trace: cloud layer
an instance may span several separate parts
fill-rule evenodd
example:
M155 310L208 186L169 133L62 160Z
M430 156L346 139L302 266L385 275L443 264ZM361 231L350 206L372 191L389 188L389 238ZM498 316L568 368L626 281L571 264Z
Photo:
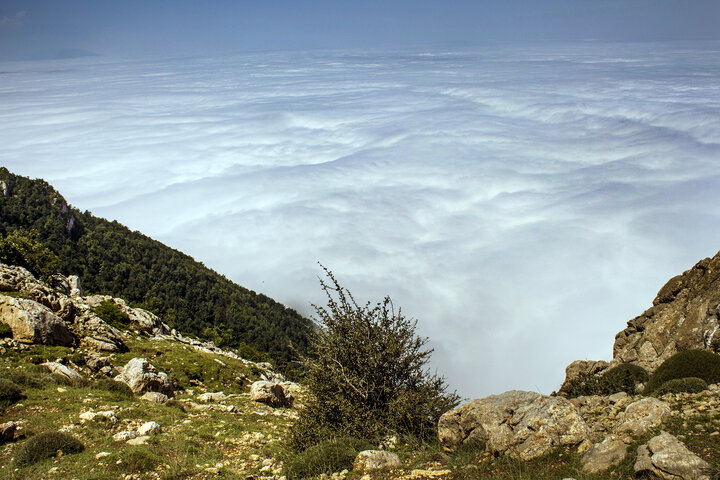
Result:
M310 314L309 302L320 303L317 260L327 266L360 299L378 299L388 293L436 347L433 366L463 395L475 397L515 387L550 392L560 386L564 365L577 358L609 358L614 334L648 305L665 280L720 249L720 78L720 45L625 44L445 51L281 53L144 62L101 59L0 64L0 160L14 172L50 180L75 205L140 230L190 254L234 280Z

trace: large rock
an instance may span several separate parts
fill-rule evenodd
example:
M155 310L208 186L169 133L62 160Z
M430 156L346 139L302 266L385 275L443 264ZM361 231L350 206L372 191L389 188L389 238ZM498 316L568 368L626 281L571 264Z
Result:
M631 437L636 437L661 424L664 418L670 414L671 410L668 404L656 398L651 397L647 397L632 403L626 407L624 411L620 416L620 423L615 427L614 432L619 435L628 435Z
M401 466L401 462L398 455L390 452L379 450L366 450L361 452L355 457L353 468L358 471L368 471L372 470L396 468Z
M576 360L566 367L566 377L560 389L561 392L567 388L571 382L581 377L598 374L609 367L609 363L601 360L600 361Z
M14 435L17 428L17 424L11 421L1 424L0 425L0 444L14 440Z
M120 331L105 322L89 309L85 308L75 319L75 328L82 336L82 343L86 345L93 350L103 352L125 352L129 350L122 338Z
M158 392L169 396L173 396L173 388L166 373L160 372L144 358L132 358L123 369L121 374L115 377L115 381L120 381L125 383L137 394L141 394L147 392Z
M610 435L603 441L593 445L584 455L582 458L583 471L592 474L598 474L617 464L624 459L627 453L627 445L623 440Z
M661 289L653 302L653 306L639 316L629 321L626 328L616 335L613 351L614 363L631 362L653 370L671 356L679 351L691 349L705 349L717 352L720 346L720 252L712 258L706 258L684 273L671 279Z
M9 265L0 263L0 290L5 291L27 291L29 290L39 283L32 273L22 267Z
M548 397L535 392L509 391L502 394L474 400L444 414L439 421L438 432L441 443L446 450L452 451L465 442L478 441L486 444L486 449L495 454L508 454L527 460L543 455L554 447L562 445L576 445L587 439L588 429L575 407L568 400L561 397Z
M637 476L651 474L667 480L709 480L709 473L710 465L687 449L683 443L673 436L663 431L661 434L653 438L646 444L638 448L637 458L634 468Z
M19 342L31 344L36 343L50 345L71 346L76 344L76 339L62 319L54 314L49 308L35 301L31 300L0 295L0 320L9 325L13 333L13 339Z
M255 382L251 385L250 394L251 400L269 405L273 407L288 407L292 405L292 397L288 398L285 394L285 390L281 384L267 381L260 380Z

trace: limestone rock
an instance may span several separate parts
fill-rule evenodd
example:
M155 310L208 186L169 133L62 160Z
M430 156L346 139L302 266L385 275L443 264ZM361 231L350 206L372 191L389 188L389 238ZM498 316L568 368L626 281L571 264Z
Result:
M144 358L132 358L123 369L121 374L115 377L115 380L126 383L132 389L134 393L157 392L164 394L168 396L173 396L173 388L168 377L165 373L160 372Z
M198 396L198 400L206 403L211 402L215 402L223 400L227 398L227 395L224 394L224 392L208 392Z
M158 392L147 392L141 396L140 399L154 403L163 404L167 403L169 400L168 396Z
M509 391L502 394L474 400L446 413L440 418L438 429L440 441L446 450L453 451L464 442L477 441L485 443L487 450L495 454L509 454L527 460L543 455L556 446L565 445L576 445L587 439L588 428L573 404L563 397L548 397L535 392Z
M121 431L115 434L114 434L112 438L116 441L123 441L127 442L129 440L136 438L138 435L136 431L130 430L124 430L126 431Z
M81 281L79 277L75 275L72 275L67 277L69 287L69 291L68 293L70 297L82 297L83 293L82 290Z
M111 423L117 423L118 420L114 411L110 410L102 411L94 412L90 411L84 412L79 415L79 418L84 421L107 421Z
M144 436L152 436L161 433L162 428L157 422L153 421L149 421L140 426L137 431L139 435Z
M106 352L125 352L129 350L122 338L120 331L105 322L88 308L85 308L75 319L75 325L76 331L80 332L82 336L82 343L97 351Z
M627 434L634 437L640 436L649 430L661 424L664 418L670 414L671 410L668 404L658 399L651 397L647 397L632 403L627 406L621 417L621 422L613 431L618 434Z
M610 436L601 442L593 445L582 457L583 471L592 474L598 474L604 471L623 460L627 453L627 446L623 440L612 436Z
M75 370L67 366L57 362L46 362L41 364L49 369L51 373L63 376L73 382L80 382L83 380L83 376Z
M11 421L1 424L0 425L0 444L14 440L14 434L17 428L17 424Z
M717 352L720 342L720 252L712 258L706 258L684 273L671 279L660 291L655 299L651 308L628 322L627 328L616 335L613 351L614 363L631 362L653 370L668 358L679 351L691 349L705 349Z
M13 339L18 342L31 344L36 343L50 345L71 346L76 344L76 339L62 319L54 314L45 306L31 300L0 295L0 320L9 325L13 333Z
M593 375L597 374L609 367L609 363L601 360L599 361L577 360L566 366L566 377L560 389L562 391L574 380L582 376Z
M292 399L289 399L285 396L285 392L281 384L262 380L254 382L251 386L250 393L251 400L269 405L273 407L288 407L292 405Z
M361 471L395 468L401 466L401 462L398 455L390 452L379 450L366 450L360 452L354 460L354 470Z
M145 445L150 438L150 436L148 435L140 435L142 436L137 436L126 441L127 445Z
M645 445L639 446L637 459L634 468L637 475L650 473L667 480L709 480L708 472L710 465L687 449L683 443L673 436L663 431L661 434L653 438Z
M27 291L39 283L33 274L23 267L8 265L0 263L0 290L5 291Z

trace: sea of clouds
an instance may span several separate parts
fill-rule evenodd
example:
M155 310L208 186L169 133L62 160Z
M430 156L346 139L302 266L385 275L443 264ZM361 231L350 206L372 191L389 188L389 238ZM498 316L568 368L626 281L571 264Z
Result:
M0 163L16 173L48 179L76 207L121 222L188 253L237 282L310 314L310 303L324 303L318 283L322 261L359 300L378 300L388 293L436 348L432 364L466 398L517 388L551 393L562 382L565 365L576 359L610 359L614 334L648 306L665 281L720 248L720 44L699 44L621 44L441 50L256 53L228 57L145 60L97 59L0 63Z

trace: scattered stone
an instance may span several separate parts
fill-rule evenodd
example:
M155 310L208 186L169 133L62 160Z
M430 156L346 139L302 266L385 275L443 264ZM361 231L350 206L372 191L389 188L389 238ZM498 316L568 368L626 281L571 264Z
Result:
M222 392L205 393L198 396L198 400L206 403L211 402L215 402L223 400L227 398L227 395Z
M278 383L260 380L255 382L251 385L250 394L251 400L269 405L273 407L288 407L292 406L292 399L286 398L283 387Z
M141 396L140 399L154 403L163 404L167 403L169 401L169 397L167 395L157 392L147 392Z
M12 331L14 341L29 344L35 343L49 345L72 346L78 342L75 337L69 330L64 320L57 316L47 307L35 301L21 298L15 298L2 295L0 299L0 317L4 323L8 324Z
M1 424L0 425L0 444L12 441L14 438L15 431L17 430L17 424L11 421Z
M168 396L173 396L173 388L166 373L160 372L144 358L132 358L123 369L121 374L115 377L115 381L120 381L125 383L132 389L134 393L157 392L164 394Z
M636 475L653 474L667 480L709 480L708 471L711 465L701 459L685 447L685 445L672 435L663 432L638 448L637 459L634 467Z
M79 373L73 369L69 367L58 362L46 362L41 365L48 368L51 373L63 376L73 382L80 382L83 380L83 376Z
M541 456L557 446L566 445L577 445L587 439L588 428L574 405L565 398L545 396L538 393L515 390L471 401L442 415L439 422L438 431L440 441L446 451L453 451L463 443L478 441L486 445L487 450L494 454L507 454L528 460Z
M122 431L117 433L113 435L113 439L116 441L127 441L137 437L138 435L136 431L130 430L125 430L127 431Z
M117 423L118 420L114 411L110 410L105 411L100 411L96 412L88 411L80 414L79 418L84 421L95 421L99 420L104 421L108 421L111 423Z
M594 445L582 456L583 471L592 474L598 474L605 471L612 466L617 464L624 459L627 453L627 446L623 440L613 436L609 436L601 442Z
M104 452L100 452L95 455L95 458L99 460L100 459L104 458L111 455L111 453L110 452L102 451Z
M389 468L401 467L401 462L398 455L390 452L379 450L366 450L360 452L354 460L354 470L361 471L365 471Z
M125 442L129 445L143 445L147 443L151 436L145 435L142 436L137 436L134 438L128 440Z
M153 436L158 434L162 432L162 427L158 423L154 421L149 421L140 426L137 431L139 435L143 435Z

